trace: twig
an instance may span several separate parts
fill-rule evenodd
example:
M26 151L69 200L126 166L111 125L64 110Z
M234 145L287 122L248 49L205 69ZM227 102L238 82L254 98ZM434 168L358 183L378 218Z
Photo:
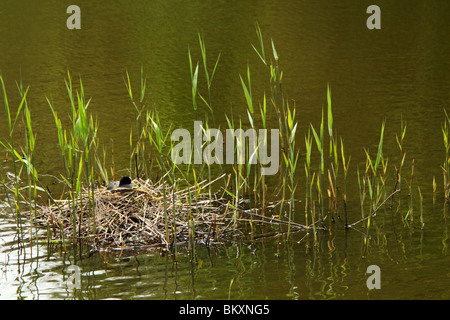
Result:
M376 216L376 212L378 211L380 207L384 205L386 201L396 194L396 193L400 191L400 189L398 189L393 192L387 197L383 200L381 204L369 215L347 226L350 228L361 222L365 221L366 220L370 217L372 217Z

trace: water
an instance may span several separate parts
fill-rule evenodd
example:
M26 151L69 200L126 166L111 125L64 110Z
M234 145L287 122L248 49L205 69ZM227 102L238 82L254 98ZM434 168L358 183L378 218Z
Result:
M409 226L388 211L379 214L367 257L362 259L362 233L356 230L344 231L341 224L332 236L321 234L319 252L306 248L304 234L296 234L289 246L281 239L267 239L259 243L198 249L199 263L192 265L186 249L180 248L176 264L171 255L154 252L136 253L92 253L86 248L39 242L26 243L21 247L17 240L16 222L6 213L0 217L1 254L0 299L52 299L81 298L90 299L114 298L127 299L380 299L449 298L448 213L444 210L441 166L444 160L441 126L444 120L443 108L448 108L450 82L449 3L442 1L395 1L377 1L382 13L382 29L370 31L366 29L367 5L345 0L335 4L310 1L274 3L270 1L194 1L187 3L180 1L116 1L108 5L85 1L77 1L82 13L82 30L70 31L66 29L66 5L57 0L44 2L3 0L0 5L0 69L6 84L11 105L18 105L15 83L21 76L24 85L30 85L29 98L37 141L36 165L41 175L57 173L63 167L59 160L56 131L46 97L53 101L60 116L68 123L69 106L64 84L65 73L70 70L74 80L80 75L88 97L93 97L89 109L99 120L99 137L110 151L114 147L116 170L125 170L129 163L129 132L134 123L134 114L124 84L125 70L129 71L133 86L137 91L141 65L148 77L147 100L149 107L158 109L162 122L189 129L193 127L194 112L192 108L189 68L187 51L189 46L195 63L199 58L197 32L202 32L206 42L210 68L220 51L221 57L212 88L217 123L226 126L224 112L246 119L245 102L239 78L249 63L252 73L253 96L260 101L267 82L265 70L251 46L256 43L255 22L259 22L269 51L272 37L280 57L284 87L291 102L295 102L299 123L298 137L300 142L310 123L319 125L322 105L326 105L326 89L328 82L332 89L335 128L345 141L347 154L352 156L349 180L349 221L355 221L361 217L355 167L364 165L364 147L376 150L382 119L387 119L384 150L392 167L400 160L395 138L400 130L400 118L407 121L405 173L411 169L411 161L415 158L415 181L424 195L424 229ZM382 274L382 289L368 291L366 268L372 264L380 266ZM68 267L73 264L80 266L82 289L75 292L67 289ZM7 137L7 123L0 120L0 137ZM432 177L439 187L435 202L432 195ZM298 170L300 185L304 182L303 170ZM272 114L268 127L277 127ZM200 114L207 113L207 108L201 107Z
M173 256L156 251L143 252L90 253L87 247L82 249L68 245L64 251L60 245L30 245L20 248L15 240L15 223L2 216L2 259L0 284L2 299L72 299L76 298L91 299L292 299L449 299L448 284L450 276L447 242L448 234L447 226L438 228L412 231L398 224L394 225L392 216L385 214L377 222L377 227L383 229L383 233L371 245L368 258L361 260L362 238L358 231L338 232L332 237L321 235L319 251L305 249L305 241L277 245L277 239L271 239L251 245L232 245L209 248L198 247L198 263L192 264L185 248L180 248L175 262ZM367 267L372 264L378 265L382 271L381 289L368 291L366 284ZM68 284L70 273L67 268L71 265L78 265L81 273L81 289L69 290ZM427 213L436 215L435 221L426 221L435 226L443 219L439 208L431 208Z

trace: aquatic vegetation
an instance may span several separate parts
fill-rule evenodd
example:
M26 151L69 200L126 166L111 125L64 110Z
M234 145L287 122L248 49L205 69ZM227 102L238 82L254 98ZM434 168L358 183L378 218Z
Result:
M220 65L221 53L215 58L213 68L209 69L204 36L199 34L198 41L201 56L196 63L188 47L192 105L199 128L194 127L194 144L189 143L181 163L172 159L179 156L173 137L173 124L164 122L157 111L146 104L147 79L142 66L137 93L127 70L123 80L134 111L134 126L130 131L129 146L130 150L128 171L136 187L126 193L117 193L104 187L116 174L113 160L111 169L106 168L107 153L97 135L99 124L88 111L89 104L81 77L76 90L69 71L64 82L69 100L71 125L66 129L53 102L47 99L54 121L63 169L59 177L64 187L58 200L41 184L35 163L36 137L27 100L28 89L19 84L20 103L15 116L11 114L5 83L1 78L9 135L1 144L12 159L12 184L2 183L9 196L11 211L17 215L19 227L23 215L33 217L35 223L47 228L57 238L88 241L97 249L111 246L116 248L161 246L170 249L186 243L195 261L195 246L200 243L208 245L228 241L253 241L269 237L290 241L294 233L305 232L306 247L319 248L321 231L332 233L339 225L344 230L362 228L363 256L367 255L372 233L380 234L374 222L376 215L383 207L395 215L400 209L402 181L408 178L408 212L400 215L405 223L414 224L414 159L409 177L404 177L406 122L401 119L400 132L396 137L401 159L394 175L390 175L389 159L384 151L386 121L382 122L376 153L372 153L368 147L363 147L364 164L356 166L361 218L352 223L348 208L356 204L347 202L351 155L346 152L343 137L337 135L334 122L331 85L326 85L326 110L322 108L320 125L305 122L304 147L299 142L301 123L297 118L299 106L288 99L283 87L283 73L279 64L280 56L272 39L267 53L261 29L256 26L257 46L251 45L267 71L267 91L258 97L254 90L250 65L238 76L245 110L243 118L233 114L225 114L227 129L234 132L232 148L226 164L216 161L207 161L202 150L223 142L217 129L212 86L214 77ZM265 155L274 139L266 134L272 114L277 123L275 140L281 144L281 149L272 147L272 156L280 159L275 177L267 183ZM450 146L448 134L449 119L447 115L442 130L446 155L443 167L445 194L448 199ZM17 123L21 123L26 141L19 145L14 133ZM423 194L417 185L420 204L420 225L424 226ZM304 194L299 178L303 171L298 169L299 162L304 164ZM198 108L202 103L208 108L203 120ZM398 193L399 206L394 211L393 200ZM47 202L37 204L40 192ZM251 132L264 132L258 135L250 139ZM252 131L247 132L244 123L248 123ZM220 159L217 148L213 160ZM434 194L437 185L433 177ZM296 204L304 200L304 207Z
M351 157L351 155L348 159L348 161L346 161L344 150L344 143L341 137L341 153L342 165L344 172L344 179L343 183L344 187L343 195L343 203L345 219L345 226L348 227L348 219L346 207L347 207L347 176L349 168Z
M27 100L28 87L25 91L21 80L17 83L17 87L20 97L20 102L13 121L11 114L11 110L5 85L2 75L0 73L0 80L2 87L9 135L7 141L0 141L0 143L4 148L7 154L12 157L12 161L13 173L8 175L12 183L12 187L3 180L2 185L7 197L8 205L12 213L16 215L19 234L19 240L24 237L22 225L22 209L20 203L23 201L28 204L29 211L36 216L36 210L37 191L44 191L43 187L39 181L34 156L36 136L33 132L30 109ZM19 147L15 144L15 128L20 118L24 133L20 132L23 138ZM26 173L26 185L21 184L22 178ZM32 233L30 238L33 239ZM28 191L27 196L25 191Z
M82 80L80 79L80 89L76 91L76 95L74 95L73 85L70 73L68 71L65 83L71 108L72 129L69 136L67 129L63 129L61 121L52 102L47 98L48 104L52 112L57 130L58 139L65 171L60 177L68 190L68 198L70 198L72 205L72 224L73 236L76 237L76 227L78 224L78 235L82 227L83 215L87 214L93 216L92 220L93 224L88 227L94 235L96 229L95 208L95 192L96 175L100 173L103 179L107 180L107 174L105 169L101 165L98 149L99 144L97 136L98 125L93 119L92 115L88 115L87 110L91 99L86 100ZM83 210L78 214L77 207L84 207L83 202L87 200L87 211ZM81 196L83 187L87 186L88 194L87 198Z
M444 108L444 111L446 118L442 127L443 140L445 149L445 158L444 163L442 168L443 170L444 185L445 195L447 202L450 196L449 192L450 188L450 148L449 131L450 119L448 115L446 110Z

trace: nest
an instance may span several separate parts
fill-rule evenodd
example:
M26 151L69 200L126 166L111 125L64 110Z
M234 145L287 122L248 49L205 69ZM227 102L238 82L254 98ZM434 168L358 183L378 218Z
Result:
M193 243L202 243L207 245L239 240L252 240L276 235L290 227L290 232L295 231L306 230L305 226L296 223L278 219L271 212L276 205L272 204L259 208L245 208L243 204L236 206L231 199L226 199L218 193L201 193L214 182L204 182L179 191L163 182L155 183L138 179L133 182L134 188L130 190L108 190L104 187L96 189L92 198L87 190L75 200L56 200L53 205L38 207L39 223L47 226L52 232L54 237L76 238L87 242L98 250L113 249L142 249L154 247L170 247L174 245Z

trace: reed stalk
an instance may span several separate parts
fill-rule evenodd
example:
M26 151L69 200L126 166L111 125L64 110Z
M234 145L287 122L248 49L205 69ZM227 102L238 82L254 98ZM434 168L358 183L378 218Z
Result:
M432 187L433 200L433 204L435 203L436 195L437 187L436 183L435 176L433 176Z
M310 190L311 186L311 172L311 159L312 141L311 132L309 128L307 137L305 134L305 147L306 151L305 162L305 170L306 184L305 191L306 189L305 204L305 225L308 225L308 214L312 214L312 191Z
M396 134L396 138L397 144L399 148L401 160L400 163L398 170L399 179L398 180L398 187L401 188L401 178L402 170L404 163L406 153L403 146L406 133L406 127L407 129L406 121L404 121L402 117L400 123L400 136Z
M198 61L197 63L194 71L193 66L193 64L190 50L188 47L188 53L190 70L191 82L191 90L193 107L195 114L195 119L197 122L198 118L198 113L197 96L198 76L198 71L199 65Z
M347 176L351 158L351 155L349 158L347 162L346 161L344 150L344 143L341 136L341 154L342 164L344 172L344 182L343 203L344 207L345 223L345 228L348 228L348 219L346 207L347 207L347 187L346 189L347 183Z
M365 149L366 157L366 175L369 174L369 180L368 187L369 185L370 205L370 212L374 212L376 208L378 201L373 201L375 190L375 186L378 191L379 185L377 182L377 178L378 168L381 162L383 150L384 131L385 127L385 121L383 121L380 136L377 153L375 161L372 160L367 149ZM366 233L364 237L364 249L365 247L364 256L367 249L369 237L371 222L372 214L369 214L367 221L366 229ZM375 197L376 200L379 200L378 197Z
M22 158L16 150L14 140L14 131L17 121L22 109L25 102L26 96L28 89L26 91L23 95L14 119L14 121L11 117L11 113L8 99L7 92L2 75L0 73L0 81L2 86L3 92L4 101L6 113L6 118L8 126L8 131L9 137L8 141L4 143L0 141L4 148L10 153L13 158L22 159ZM14 180L14 209L10 203L11 213L16 215L19 234L20 238L23 238L22 217L20 208L19 203L19 177L22 170L18 168L15 161L13 159Z
M23 238L23 226L21 201L29 207L30 229L30 238L33 239L33 224L35 233L37 236L37 224L32 223L37 221L37 202L38 196L37 192L46 192L39 180L38 173L35 164L35 159L34 154L36 146L36 135L33 131L30 108L27 98L29 87L25 90L21 79L16 85L21 99L15 116L12 120L9 102L3 78L0 74L0 82L2 86L5 106L9 137L6 142L0 141L6 152L11 155L13 164L12 164L14 172L13 177L13 183L14 205L11 204L8 188L3 180L3 186L12 215L15 214L18 228L19 244ZM15 143L15 130L17 124L24 130L20 132L21 144L19 150ZM24 173L26 176L26 181L27 185L21 187L21 178ZM49 193L49 199L54 201ZM16 121L21 120L19 124Z
M202 36L199 32L198 37L199 43L204 70L206 81L208 95L208 99L205 99L200 93L199 95L202 100L210 111L211 116L214 129L216 127L215 122L214 111L212 101L211 87L216 70L222 53L219 53L212 71L210 75L207 65L206 46L203 35ZM191 67L191 73L192 71L192 65Z
M166 244L169 244L169 240L170 236L168 226L169 222L167 212L167 203L166 182L165 178L168 174L165 169L164 161L163 156L164 149L169 135L170 129L164 135L160 120L157 112L152 113L148 112L147 115L147 122L151 124L151 128L152 132L149 136L150 142L156 149L159 156L159 164L162 178L163 188L163 206L164 216ZM169 180L172 184L171 178L169 174Z
M289 218L288 237L290 234L290 228L293 217L295 200L295 191L297 187L295 180L295 175L298 159L299 153L300 151L295 148L296 133L298 122L295 121L295 107L291 108L287 104L287 113L285 119L285 128L287 128L287 135L289 138L287 142L288 149L287 154L283 153L284 158L287 172L287 177L289 181L290 196L289 211Z
M22 161L27 168L28 196L30 211L36 222L37 217L36 215L37 213L36 203L37 201L37 190L44 191L43 189L37 186L38 174L35 165L35 159L34 155L36 136L33 132L30 111L26 97L26 93L23 88L22 81L20 81L17 85L21 98L25 101L23 111L25 117L24 136L25 140L24 147L21 148L22 152ZM37 225L35 225L36 228L35 231L37 235ZM30 228L30 232L32 232L33 228ZM30 220L30 225L33 225ZM33 237L31 233L31 240ZM31 215L30 218L31 221Z
M320 157L319 176L317 177L318 181L318 186L317 184L318 189L319 213L319 218L323 228L324 222L324 212L323 193L324 187L323 189L324 183L324 119L323 108L322 111L322 117L319 134L317 133L312 124L310 124L315 140L318 151L319 151Z
M83 83L81 77L79 83L79 88L74 95L74 89L70 72L67 72L67 78L65 82L71 108L72 127L69 137L66 129L63 129L62 123L52 102L47 97L47 102L53 114L55 122L61 154L65 170L65 174L60 174L67 187L72 204L72 208L73 238L76 239L76 230L80 231L83 218L78 216L79 208L83 207L82 186L85 179L88 190L88 213L94 217L92 224L89 228L94 235L96 230L95 207L95 177L99 171L102 177L106 177L106 172L99 157L97 132L98 128L98 123L94 121L92 115L88 115L87 110L92 99L86 100ZM82 209L80 214L85 214Z
M264 92L262 107L260 104L260 110L262 126L263 130L267 130L267 104L266 95ZM264 214L266 206L267 206L267 186L265 182L265 175L261 175L262 195L262 206L263 214ZM262 145L267 145L268 141L267 139L267 135L263 135L263 141L259 140L259 145L264 144Z
M338 162L337 147L337 143L335 139L333 124L332 102L331 97L331 91L329 83L327 86L327 123L329 138L329 167L328 171L330 174L329 180L331 189L330 195L334 196L330 200L330 212L333 213L332 208L333 204L339 219L338 205L337 198L337 192L332 192L338 189L337 182L337 178L339 167ZM331 216L334 221L333 214ZM332 172L332 177L330 176Z
M449 129L450 119L446 110L444 108L444 111L446 118L442 127L443 139L445 151L445 158L443 166L443 173L444 187L445 197L446 201L449 201L450 196L449 192L450 188L450 178L449 180L450 174L450 148Z
M147 164L149 161L146 156L147 151L146 148L146 144L148 132L148 125L145 112L147 108L146 104L144 103L147 83L147 79L144 74L143 66L141 66L140 73L140 81L139 100L136 99L133 91L128 71L126 71L126 79L124 78L125 85L131 102L134 108L135 123L137 140L136 145L133 149L132 130L130 133L130 147L132 151L130 155L130 174L132 171L132 160L134 157L135 167L135 174L137 178L141 173L143 177L151 177L151 168L148 168ZM150 159L151 157L151 149L150 151Z
M423 196L421 191L420 186L417 187L418 189L419 198L420 202L419 201L420 209L420 224L422 229L424 228L425 224L423 218Z
M271 44L273 56L273 60L269 59L266 54L262 32L258 23L256 23L256 34L258 39L259 45L259 50L252 44L254 50L266 68L268 76L271 95L270 101L273 108L275 112L279 127L280 131L281 148L283 151L285 146L283 125L282 116L282 110L284 110L284 103L285 103L283 90L282 79L283 74L279 67L279 56L276 50L273 40L271 40Z
M414 158L412 161L411 171L411 175L410 182L408 187L409 193L408 192L409 198L409 209L404 219L405 220L409 217L410 222L413 223L414 219L413 199L412 189L413 187L414 171Z

